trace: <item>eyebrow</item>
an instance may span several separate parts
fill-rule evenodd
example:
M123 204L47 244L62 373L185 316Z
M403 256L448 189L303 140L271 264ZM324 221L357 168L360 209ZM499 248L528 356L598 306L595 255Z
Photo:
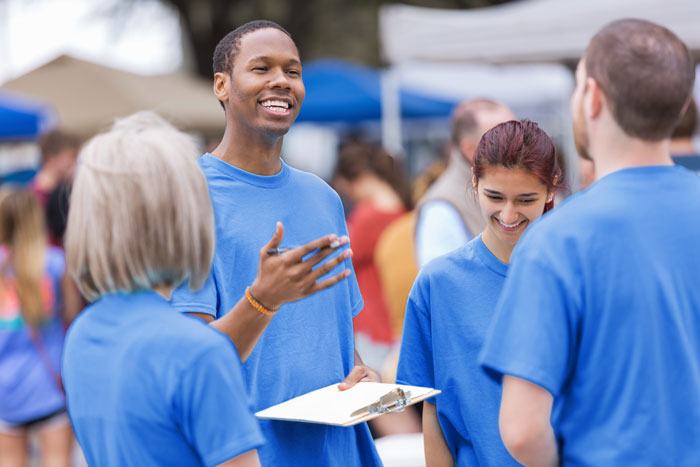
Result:
M268 61L272 60L271 57L265 56L256 56L249 59L249 62L258 61ZM286 62L289 64L296 64L301 65L301 62L297 59L291 59Z
M517 195L516 197L531 197L536 196L539 194L536 192L533 192L529 193L522 193ZM485 187L484 192L485 192L489 194L503 196L503 193L499 192L499 191L487 189Z

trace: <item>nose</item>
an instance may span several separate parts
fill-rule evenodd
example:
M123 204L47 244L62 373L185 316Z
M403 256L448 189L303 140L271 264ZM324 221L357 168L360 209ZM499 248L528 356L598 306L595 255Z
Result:
M276 68L274 71L268 84L270 88L277 88L290 89L290 85L289 80L284 70L280 68Z
M503 208L500 213L500 220L507 224L512 224L518 221L519 215L514 204L509 201Z

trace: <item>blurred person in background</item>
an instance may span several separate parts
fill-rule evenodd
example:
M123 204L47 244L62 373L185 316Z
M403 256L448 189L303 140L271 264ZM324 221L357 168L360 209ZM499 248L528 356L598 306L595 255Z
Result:
M380 235L375 250L374 262L382 285L382 291L389 310L392 333L396 342L394 347L381 369L382 381L393 384L396 380L396 372L399 358L400 342L403 330L405 310L409 294L418 272L418 266L415 253L416 212L413 210L404 214L389 224ZM447 160L440 158L431 164L413 180L411 191L414 203L418 201L447 168Z
M217 243L209 279L196 294L183 285L173 293L172 304L181 311L194 314L231 337L240 355L255 412L319 388L335 384L343 391L362 381L381 381L378 372L365 364L354 347L352 319L363 310L363 301L349 260L353 253L347 247L347 229L342 204L337 193L317 176L289 167L280 156L284 137L296 119L305 96L299 52L289 33L277 23L263 20L246 23L225 36L214 51L214 92L226 114L226 129L218 147L199 158L199 165L206 176L214 210ZM329 465L369 466L382 464L366 423L360 423L350 428L274 420L259 421L267 443L258 450L262 465Z
M347 219L350 242L353 250L352 261L364 302L363 312L353 319L356 347L370 367L380 368L394 341L392 333L388 309L382 291L382 286L374 262L375 248L379 237L387 226L411 208L410 189L406 174L398 161L379 147L366 143L350 143L340 149L332 184L341 194L352 202L352 209Z
M0 309L0 466L23 466L28 464L28 435L32 430L38 435L42 466L69 466L73 439L60 377L60 359L63 347L65 325L72 320L78 310L65 307L67 277L63 252L59 249L48 245L43 211L36 197L28 191L12 188L2 188L0 192Z
M259 466L256 450L264 441L257 422L250 410L240 360L230 339L194 317L179 313L168 301L172 289L188 278L193 289L199 287L208 275L214 248L213 215L205 180L196 163L197 151L191 139L151 112L142 112L116 122L110 131L96 136L83 148L72 195L66 237L68 268L84 296L92 302L69 328L63 358L63 374L71 422L89 465L101 466L172 465L220 465L244 467Z
M353 321L356 349L371 368L382 368L396 341L392 328L390 312L383 292L383 287L375 262L376 246L383 231L411 208L411 196L408 178L399 161L379 147L367 143L355 142L341 148L333 178L333 185L344 197L352 202L352 209L347 218L348 230L353 253L352 260L361 294L364 300L364 309ZM371 421L370 426L376 438L385 435L420 431L420 423L415 413L413 409L400 413L390 414Z
M448 160L444 157L440 157L429 165L424 171L417 175L412 184L412 198L414 201L414 205L417 204L431 186L435 183L448 167Z
M606 25L593 36L578 65L571 105L575 140L579 154L594 160L596 182L583 192L573 196L531 228L515 248L510 269L480 357L488 372L503 383L499 420L501 436L510 453L525 466L579 465L596 466L700 466L700 288L697 281L700 276L700 179L697 174L674 165L669 152L669 139L690 99L695 77L693 58L685 44L667 28L639 19L622 19Z
M700 172L700 156L693 140L698 127L698 109L695 100L692 98L686 110L671 136L670 145L670 153L675 164L683 166L691 170Z
M501 386L485 374L479 363L478 356L508 270L512 250L528 227L554 206L553 198L563 179L555 147L548 135L531 121L510 121L500 124L485 133L475 151L472 184L486 226L483 231L465 245L431 262L420 271L408 300L397 378L397 383L439 388L443 393L423 403L423 426L426 464L430 466L519 465L508 453L500 438L498 420Z
M416 209L417 216L416 235L416 255L419 267L423 267L431 260L464 245L484 229L485 223L471 187L473 155L482 135L488 130L498 124L515 118L511 110L502 104L488 99L476 99L463 102L456 107L452 115L451 148L448 167L432 185L418 203Z
M41 154L41 164L37 173L30 183L30 190L36 194L42 205L46 206L50 193L62 183L71 181L74 173L80 142L77 138L60 130L54 130L42 136L39 142Z
M68 216L70 191L72 187L72 181L66 181L61 183L52 190L48 196L45 208L48 232L51 239L55 239L59 242L58 245L62 247Z
M403 329L403 323L406 305L409 293L418 272L418 265L415 254L416 212L414 208L390 223L379 236L375 250L375 265L379 274L382 285L382 290L389 309L392 332L395 340L399 343ZM447 168L447 161L441 158L431 164L414 179L411 188L411 198L414 204L419 200ZM396 366L398 362L398 344L392 352L391 362L386 362L382 370L382 377L384 381L395 382Z

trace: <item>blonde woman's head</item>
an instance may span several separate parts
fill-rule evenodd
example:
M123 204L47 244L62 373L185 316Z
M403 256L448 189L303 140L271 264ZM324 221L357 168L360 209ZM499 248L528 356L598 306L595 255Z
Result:
M141 112L116 122L108 132L95 136L80 152L78 169L72 192L65 240L68 268L84 296L92 301L107 293L121 292L128 293L160 287L176 286L189 277L191 289L199 288L208 275L214 249L213 214L204 176L196 163L197 151L191 139L152 112Z

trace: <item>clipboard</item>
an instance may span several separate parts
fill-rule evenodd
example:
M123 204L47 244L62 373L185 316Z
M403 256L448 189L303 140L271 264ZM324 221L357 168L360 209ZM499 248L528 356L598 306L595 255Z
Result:
M442 391L431 388L403 385L368 382L361 382L347 390L341 391L337 388L338 383L333 384L297 397L260 411L255 414L257 418L332 425L349 427L372 419L391 412L400 411L409 406L440 393Z

